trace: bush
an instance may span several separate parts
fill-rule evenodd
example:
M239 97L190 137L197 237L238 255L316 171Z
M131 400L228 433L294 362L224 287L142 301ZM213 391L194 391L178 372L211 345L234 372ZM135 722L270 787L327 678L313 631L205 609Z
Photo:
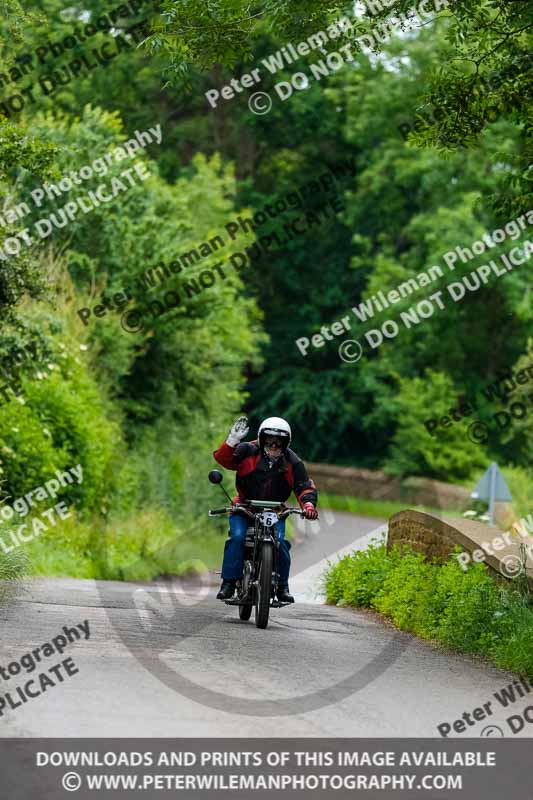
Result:
M384 577L381 586L371 601L371 605L379 611L389 616L400 629L409 630L423 636L430 636L432 615L428 613L430 599L435 591L436 570L434 565L426 562L421 554L415 553L407 553L397 560Z
M385 544L348 555L329 568L324 576L327 603L374 608L387 616L401 629L410 631L424 638L436 640L451 648L488 657L499 666L533 677L533 612L527 592L521 591L517 584L501 588L490 576L484 563L471 564L465 572L454 555L444 564L426 561L421 554L393 547L388 553Z
M343 600L343 604L355 606L370 606L373 598L383 584L384 579L398 559L397 551L387 553L383 546L369 545L367 550L358 552L355 556L346 556L334 566L330 567L325 577L325 590L328 603L338 603Z
M0 471L4 480L3 489L5 494L14 499L42 485L53 477L56 470L64 471L80 463L83 470L82 484L70 484L60 491L59 496L77 504L80 509L92 510L102 504L112 485L112 461L120 440L120 430L112 420L96 383L81 363L70 357L65 365L50 364L55 369L47 374L38 373L35 379L26 378L22 380L23 396L0 407Z

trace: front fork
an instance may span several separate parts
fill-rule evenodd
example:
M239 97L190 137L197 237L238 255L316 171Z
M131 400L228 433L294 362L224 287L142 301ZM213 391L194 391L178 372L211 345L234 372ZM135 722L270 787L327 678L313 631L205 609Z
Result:
M245 554L243 579L237 582L237 591L242 599L248 599L254 602L255 598L252 595L257 587L259 575L259 558L254 550L250 559L247 559ZM275 597L275 591L279 581L279 555L280 539L276 530L270 540L273 541L273 568L271 586L271 598ZM262 545L264 539L260 534L256 538L255 550L259 549ZM252 571L254 562L256 565L256 575L254 576Z
M271 599L275 599L275 594L276 588L279 582L279 555L280 539L277 531L274 528L274 532L270 539L273 543L273 568L271 580L271 591L270 595ZM258 575L254 583L257 585L257 581ZM263 540L258 540L262 543Z

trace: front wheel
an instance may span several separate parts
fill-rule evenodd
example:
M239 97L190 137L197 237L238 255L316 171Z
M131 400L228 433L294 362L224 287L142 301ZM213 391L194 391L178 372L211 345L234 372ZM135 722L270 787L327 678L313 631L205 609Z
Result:
M266 628L268 624L270 605L272 582L273 554L272 546L271 542L264 542L262 547L257 588L257 592L255 610L255 623L258 628Z
M240 595L241 599L245 597L250 598L253 594L253 590L250 585L252 577L253 569L252 562L247 558L244 563L243 572L242 589ZM250 604L239 606L239 616L242 621L249 621L252 611L253 604L250 601Z

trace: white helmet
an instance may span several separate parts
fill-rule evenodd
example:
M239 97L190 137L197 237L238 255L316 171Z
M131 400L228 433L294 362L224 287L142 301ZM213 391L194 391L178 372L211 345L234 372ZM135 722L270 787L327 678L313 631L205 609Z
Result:
M286 420L278 417L271 417L264 420L260 425L258 431L258 438L261 449L264 449L264 436L267 434L280 436L282 438L284 451L290 444L291 440L291 429Z

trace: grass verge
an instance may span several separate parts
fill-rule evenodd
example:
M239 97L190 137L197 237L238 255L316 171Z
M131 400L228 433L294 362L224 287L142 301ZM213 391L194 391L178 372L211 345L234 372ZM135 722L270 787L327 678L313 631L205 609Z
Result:
M160 575L183 575L220 570L228 528L227 517L212 519L199 517L194 520L183 518L176 521L165 510L148 509L143 512L106 521L101 518L86 520L78 518L74 510L69 518L59 522L16 549L10 559L6 557L6 578L8 574L7 564L11 564L11 573L17 564L25 564L24 573L40 576L111 580L148 581ZM288 540L294 540L293 522L289 519L286 533ZM9 538L7 527L3 534L5 542L10 546L18 540ZM0 581L2 578L2 563L0 559Z
M456 650L485 657L501 668L510 670L533 679L533 609L525 581L516 580L508 587L497 584L490 576L483 563L472 564L465 572L453 555L445 564L426 561L423 555L404 549L393 548L388 553L384 544L345 556L326 571L323 578L327 603L374 609L388 617L398 628L437 642Z
M319 507L333 510L344 511L364 516L387 519L394 514L406 510L406 508L451 518L462 517L462 513L459 509L455 510L446 510L424 506L408 505L404 502L372 500L321 492L319 496Z
M105 521L101 519L81 520L75 514L35 538L23 547L30 562L29 571L32 575L112 580L150 580L159 575L180 575L220 568L225 538L225 526L217 520L175 520L163 510L149 509L135 515Z

